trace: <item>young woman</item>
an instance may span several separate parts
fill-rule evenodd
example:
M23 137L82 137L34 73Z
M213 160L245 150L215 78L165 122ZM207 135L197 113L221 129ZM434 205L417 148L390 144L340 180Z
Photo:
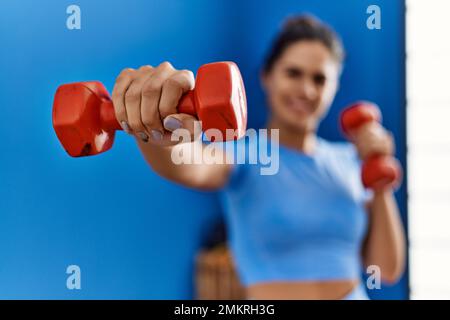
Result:
M170 63L165 62L156 67L144 66L138 69L124 69L118 77L113 92L113 100L117 118L127 132L135 136L139 147L150 166L160 175L182 185L203 190L220 190L228 223L230 245L241 280L247 290L250 299L367 299L365 289L360 280L361 273L367 265L378 266L383 281L394 283L403 272L405 261L405 239L395 199L390 189L369 193L363 189L360 179L360 159L373 152L390 155L395 151L392 135L376 123L362 127L352 143L331 143L317 136L316 130L332 102L338 88L343 58L343 47L332 29L313 17L299 16L288 20L270 50L261 74L261 79L271 111L267 124L267 129L279 129L279 173L264 177L255 166L226 164L174 164L171 159L172 150L184 148L185 152L201 152L202 148L189 148L188 143L176 144L170 140L171 132L182 127L193 132L195 118L185 114L178 114L176 108L180 97L195 86L192 71L175 69Z

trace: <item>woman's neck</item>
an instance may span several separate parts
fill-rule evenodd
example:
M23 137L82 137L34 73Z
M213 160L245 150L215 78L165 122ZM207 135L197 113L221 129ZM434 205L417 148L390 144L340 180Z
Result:
M269 119L267 127L269 130L269 136L270 134L270 130L275 129L279 129L279 143L284 146L301 152L307 154L312 154L315 150L317 137L315 132L313 131L302 130L298 128L287 126L277 119L273 117Z

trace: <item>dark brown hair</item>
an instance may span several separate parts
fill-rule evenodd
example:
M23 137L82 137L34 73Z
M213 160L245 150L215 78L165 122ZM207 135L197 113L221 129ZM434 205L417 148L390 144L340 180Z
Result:
M267 56L264 63L263 68L264 73L269 73L277 60L283 53L287 47L296 42L301 41L319 41L328 49L335 60L340 64L343 62L345 54L341 40L335 31L329 26L313 16L309 15L299 15L287 19L284 24L279 34L277 35Z

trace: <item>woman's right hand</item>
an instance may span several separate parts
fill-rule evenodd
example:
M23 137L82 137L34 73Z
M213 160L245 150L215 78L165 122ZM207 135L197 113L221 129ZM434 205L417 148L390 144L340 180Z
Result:
M171 141L171 132L177 129L182 128L189 130L192 138L194 131L194 123L197 119L191 115L178 113L177 106L183 94L194 88L195 81L193 73L188 70L177 70L168 62L164 62L155 68L149 65L143 66L136 70L129 68L123 70L117 78L112 94L112 97L116 118L126 132L135 136L144 142L164 146L177 144L179 141Z
M188 159L196 159L195 152L200 152L197 156L204 160L204 156L201 139L193 134L200 134L200 130L195 130L197 119L189 114L178 113L177 108L182 95L194 88L195 82L193 72L186 70L177 70L167 61L154 68L150 66L143 66L136 70L128 68L123 70L118 77L113 90L112 97L116 118L124 130L138 138L139 147L149 165L160 175L170 180L185 186L205 190L215 190L223 186L229 177L230 165L222 165L217 163L225 163L221 152L213 153L220 161L208 161L216 165L207 164L199 165L191 162L175 163L172 157L175 150L175 154L181 153ZM181 136L175 135L175 141L171 141L172 131L183 128L189 132L181 132L184 138L186 134L190 133L190 141L198 143L200 148L191 148L196 145L178 143ZM160 146L175 146L172 148L160 148Z

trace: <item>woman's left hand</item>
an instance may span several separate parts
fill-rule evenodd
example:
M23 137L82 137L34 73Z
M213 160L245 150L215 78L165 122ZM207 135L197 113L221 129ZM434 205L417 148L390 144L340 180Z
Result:
M366 159L369 155L373 154L388 155L393 155L395 152L395 143L392 134L381 125L377 122L371 122L364 125L360 128L358 130L353 137L353 142L356 148L361 159Z

